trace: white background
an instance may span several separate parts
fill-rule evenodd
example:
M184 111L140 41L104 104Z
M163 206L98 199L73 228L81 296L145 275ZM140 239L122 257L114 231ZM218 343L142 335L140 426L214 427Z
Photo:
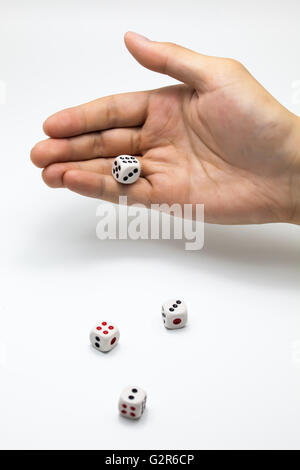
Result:
M186 252L182 241L99 241L95 234L97 201L66 192L47 188L29 159L30 146L43 137L41 127L44 118L59 109L112 93L157 87L172 83L171 79L142 69L126 51L122 38L125 31L131 29L157 40L173 41L204 53L237 58L289 109L300 115L300 104L297 95L300 77L300 4L298 0L274 1L175 0L163 1L24 1L0 0L0 7L0 189L1 193L0 266L0 448L52 448L132 449L145 448L300 448L300 258L299 227L286 225L248 226L241 227L205 226L205 248L198 252ZM130 422L118 416L117 403L120 390L130 382L145 387L149 397L147 413L139 422ZM89 330L96 321L103 318L115 321L121 329L121 344L106 356L89 349ZM161 324L160 307L162 301L171 296L184 298L189 305L190 319L187 329L175 332L167 332Z

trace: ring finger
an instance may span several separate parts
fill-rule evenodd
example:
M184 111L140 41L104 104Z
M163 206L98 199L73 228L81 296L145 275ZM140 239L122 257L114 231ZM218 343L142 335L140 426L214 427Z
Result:
M98 157L111 157L123 154L137 155L141 154L141 128L117 128L104 131L81 135L76 137L69 138L55 139L50 138L40 142L31 150L31 158L34 164L40 168L44 168L53 163L63 162L78 161L94 159Z

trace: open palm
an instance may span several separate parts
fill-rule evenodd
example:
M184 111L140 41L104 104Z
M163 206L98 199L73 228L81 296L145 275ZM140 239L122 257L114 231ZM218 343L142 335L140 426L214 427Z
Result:
M129 203L138 202L148 205L154 203L205 204L205 221L216 223L255 223L292 220L297 209L293 187L293 168L299 156L294 152L299 130L299 118L280 105L249 73L242 65L235 61L204 56L172 44L147 41L132 33L127 33L125 40L129 50L141 64L152 70L165 73L183 82L185 84L149 91L110 96L77 107L64 110L50 117L43 126L50 138L36 145L30 156L37 166L44 168L43 178L50 187L64 187L84 195L117 202L119 195L127 195ZM113 157L121 154L131 154L140 157L142 176L134 185L121 185L111 175Z

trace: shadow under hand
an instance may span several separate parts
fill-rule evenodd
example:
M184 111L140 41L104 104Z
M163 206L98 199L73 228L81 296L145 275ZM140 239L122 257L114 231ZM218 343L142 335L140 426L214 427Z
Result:
M263 286L299 289L300 285L300 232L298 227L283 224L255 226L229 226L205 225L205 247L199 251L185 251L185 240L99 240L96 235L96 206L89 200L80 200L72 204L68 211L64 207L60 212L55 208L55 214L39 219L39 223L31 228L30 240L25 254L18 254L18 260L29 266L46 269L51 266L83 263L87 266L91 263L100 263L121 257L164 260L171 266L180 266L214 277L231 279L235 282L255 283Z

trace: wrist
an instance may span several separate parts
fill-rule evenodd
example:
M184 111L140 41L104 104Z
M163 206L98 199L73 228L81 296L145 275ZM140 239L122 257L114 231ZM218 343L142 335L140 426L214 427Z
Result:
M291 205L288 217L288 222L293 224L300 225L300 117L296 117L295 122L295 126L293 132L293 144L291 154L291 159L292 163L291 167L290 180Z

